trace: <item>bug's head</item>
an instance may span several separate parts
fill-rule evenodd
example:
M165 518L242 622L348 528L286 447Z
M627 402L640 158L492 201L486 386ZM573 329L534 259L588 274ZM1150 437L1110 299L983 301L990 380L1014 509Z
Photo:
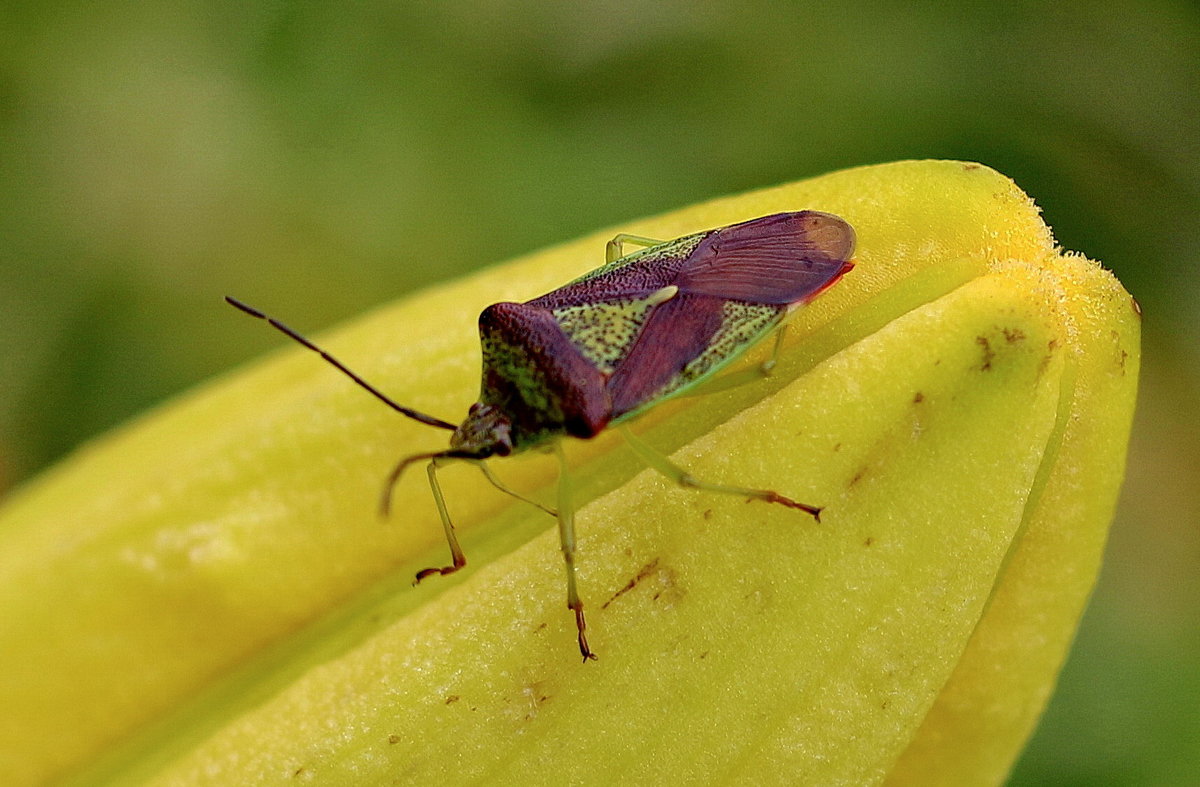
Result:
M506 456L512 453L513 447L511 436L511 420L498 408L480 403L476 403L471 406L467 417L455 431L451 439L451 450L472 454L482 459L492 456Z

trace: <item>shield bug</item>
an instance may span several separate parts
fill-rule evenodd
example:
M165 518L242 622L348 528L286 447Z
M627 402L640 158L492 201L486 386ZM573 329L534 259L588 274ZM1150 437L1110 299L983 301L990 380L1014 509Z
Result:
M322 357L391 408L422 423L451 431L450 448L408 457L399 462L386 479L381 507L386 515L393 486L411 463L428 460L427 475L451 554L451 564L419 571L416 580L460 570L466 563L437 480L437 469L452 460L475 463L498 489L526 501L492 475L484 460L539 447L553 447L562 462L557 511L539 506L556 517L567 571L567 602L576 619L579 649L585 660L595 658L587 642L584 609L575 581L573 508L567 491L566 464L558 441L564 436L586 439L634 417L666 399L697 387L775 329L781 338L787 315L834 284L853 267L854 230L844 219L821 211L803 211L775 214L666 241L621 234L607 244L606 264L547 294L524 303L501 302L487 307L478 318L483 360L481 394L459 426L397 404L325 351L272 317L229 297L227 302L248 314L263 320ZM820 508L794 501L776 492L700 482L623 428L630 445L650 466L681 485L789 506L819 518ZM644 247L625 255L624 244ZM760 369L768 374L773 358Z

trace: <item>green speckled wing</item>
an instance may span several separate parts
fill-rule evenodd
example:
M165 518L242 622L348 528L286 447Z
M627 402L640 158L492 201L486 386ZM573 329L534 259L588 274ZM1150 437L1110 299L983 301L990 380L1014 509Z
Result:
M565 334L584 356L605 374L611 374L621 359L625 357L641 332L650 313L658 301L651 296L566 307L552 310L552 314Z

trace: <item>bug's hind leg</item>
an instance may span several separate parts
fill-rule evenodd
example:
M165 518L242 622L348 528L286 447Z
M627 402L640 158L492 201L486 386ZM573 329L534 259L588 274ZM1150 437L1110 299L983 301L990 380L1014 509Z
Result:
M772 375L781 349L786 335L788 324L785 322L779 326L775 333L775 338L772 349L771 355L767 360L760 364L757 371L759 376L768 377Z
M787 327L786 322L776 330L772 352L769 358L758 365L753 367L723 374L701 383L683 393L684 396L697 396L710 394L735 388L747 384L758 382L768 377L772 376L784 341Z
M571 497L571 485L565 455L560 445L556 443L555 448L560 464L560 473L558 489L557 512L561 546L567 574L568 607L575 615L578 645L585 662L598 658L590 649L586 636L586 624L583 605L577 587L574 555L576 545L574 529L574 509Z
M625 243L635 244L645 247L649 247L659 245L665 242L665 241L624 233L620 233L606 244L606 263L610 263L626 255L623 247Z
M772 490L754 489L711 483L697 479L685 470L676 465L633 434L627 427L619 426L619 430L631 447L650 467L681 486L700 490L745 497L749 499L780 504L806 512L819 522L822 508L795 501Z

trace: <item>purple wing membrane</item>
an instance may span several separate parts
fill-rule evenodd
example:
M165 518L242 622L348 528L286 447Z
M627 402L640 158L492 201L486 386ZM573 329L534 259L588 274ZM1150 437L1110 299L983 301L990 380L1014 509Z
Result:
M723 322L723 299L705 296L681 294L673 299L656 307L628 354L615 369L607 382L607 390L610 398L614 418L638 407L661 389L691 361L703 352Z
M680 287L681 292L763 304L793 304L809 300L832 284L850 268L856 238L852 227L840 217L816 211L775 214L717 230L704 239L683 265L673 283Z

